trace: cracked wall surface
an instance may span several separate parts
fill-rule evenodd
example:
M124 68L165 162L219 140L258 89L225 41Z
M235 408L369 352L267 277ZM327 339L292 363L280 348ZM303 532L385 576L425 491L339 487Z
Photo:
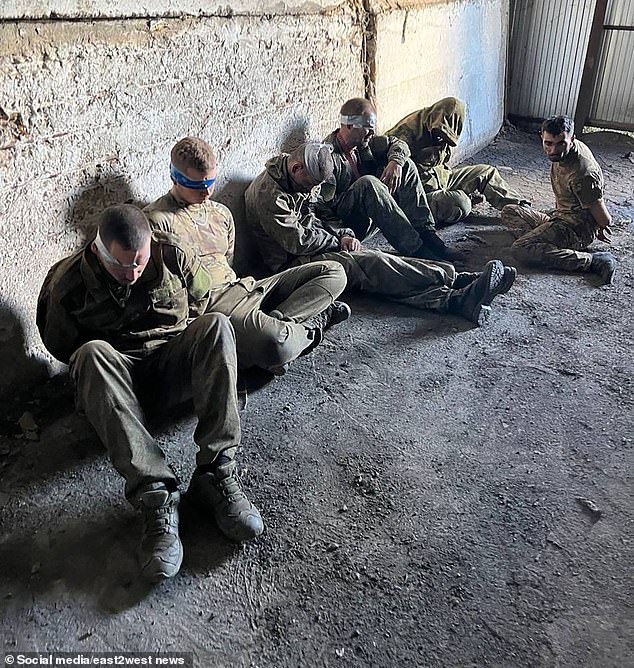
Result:
M97 213L107 205L128 200L145 204L169 189L168 156L172 143L186 134L201 135L217 149L220 165L218 197L232 208L240 229L243 187L263 168L265 159L309 136L319 138L335 127L340 104L348 97L374 93L383 128L413 109L449 93L465 97L473 116L462 152L473 152L498 131L502 117L504 59L477 86L475 81L505 38L506 0L401 3L401 9L358 2L238 2L229 4L154 2L143 5L82 0L55 2L32 0L28 2L5 2L0 9L0 184L0 235L4 249L0 266L0 365L0 394L12 392L57 367L44 352L35 325L35 307L38 290L49 267L84 241ZM443 25L456 52L450 59L427 58L425 44L437 50L443 41L432 42L431 37ZM465 29L478 21L480 35ZM193 16L171 16L179 11ZM472 60L480 51L486 58Z

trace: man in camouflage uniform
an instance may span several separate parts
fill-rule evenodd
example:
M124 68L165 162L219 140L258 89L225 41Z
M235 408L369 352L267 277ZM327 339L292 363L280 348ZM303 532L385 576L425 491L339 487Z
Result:
M55 358L68 365L76 387L77 408L85 413L105 446L116 469L124 477L126 497L143 513L144 527L139 553L143 578L154 582L176 575L184 555L178 533L179 484L162 451L146 427L145 410L161 411L192 398L199 421L193 437L199 449L190 495L213 514L220 529L236 542L252 538L264 531L260 513L246 498L235 472L235 456L241 435L236 386L237 369L234 334L229 319L218 313L203 315L211 295L211 278L198 259L176 244L174 236L157 232L153 237L145 214L130 204L106 209L101 216L96 238L81 250L54 265L46 277L38 299L37 324L45 346Z
M199 256L212 278L212 289L207 311L227 314L235 330L239 368L260 367L278 375L284 373L291 361L313 349L321 341L324 329L345 320L350 314L348 306L335 301L345 287L345 274L337 263L325 262L309 267L296 268L259 281L252 277L238 278L232 268L235 234L233 216L226 206L210 200L217 175L216 157L208 143L199 138L187 137L178 142L171 151L171 175L173 186L170 192L144 208L153 228L176 233L183 243Z
M546 214L524 206L506 206L502 211L502 220L518 238L512 246L515 256L527 263L565 271L591 272L599 275L604 284L612 283L617 264L613 254L605 252L590 252L586 250L595 237L609 243L611 218L603 199L604 180L602 171L589 148L575 137L573 120L565 116L555 116L544 121L541 127L543 149L551 164L550 171L551 181L556 203L556 209Z
M452 149L457 145L463 126L465 115L465 105L455 97L447 97L428 107L412 113L400 121L385 134L397 138L407 143L417 167L426 193L429 206L437 223L452 224L460 221L470 214L473 205L485 199L494 207L501 210L505 205L526 203L502 178L496 168L483 164L453 168L448 167Z
M436 233L434 221L427 202L424 190L406 144L395 137L376 136L376 111L371 101L355 97L344 103L340 111L340 127L323 140L333 146L334 174L321 188L320 219L331 219L331 228L344 227L353 230L352 242L346 242L344 250L352 250L378 228L393 247L401 254L414 257L449 260L462 258L462 252L447 247Z
M348 288L368 292L396 302L423 309L430 309L458 314L480 325L489 315L491 302L499 294L507 292L513 284L516 273L514 268L505 266L498 260L491 261L482 273L456 273L453 265L414 258L399 257L376 250L363 249L351 229L335 228L315 215L311 201L311 191L330 179L334 170L331 145L306 142L289 155L283 154L268 161L265 170L248 187L245 194L247 218L264 259L271 270L276 271L289 266L325 260L336 261L342 265L348 278Z

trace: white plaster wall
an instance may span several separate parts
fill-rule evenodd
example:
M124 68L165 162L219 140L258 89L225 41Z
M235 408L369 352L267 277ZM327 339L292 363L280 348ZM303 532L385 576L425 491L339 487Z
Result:
M217 149L220 164L219 195L241 218L243 187L293 134L297 143L307 135L319 138L330 131L342 99L363 93L360 32L347 10L328 15L111 21L45 22L0 23L0 237L4 253L0 254L0 362L5 373L0 375L0 391L12 390L14 382L39 359L47 359L35 327L36 296L48 268L79 245L96 213L109 204L128 200L149 202L169 189L169 150L175 141L188 133L204 137Z
M377 36L376 59L376 99L380 128L386 130L412 111L429 105L441 98L451 95L465 101L467 112L466 122L455 158L460 159L472 154L490 142L497 133L503 121L504 109L504 89L508 24L508 0L413 0L397 3L406 9L386 10L382 1L377 9L376 30Z

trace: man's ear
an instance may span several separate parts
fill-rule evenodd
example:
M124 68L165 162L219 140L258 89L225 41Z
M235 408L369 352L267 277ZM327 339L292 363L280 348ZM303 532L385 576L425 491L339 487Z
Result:
M98 250L96 244L93 242L92 241L90 248L93 253L93 254L98 255Z

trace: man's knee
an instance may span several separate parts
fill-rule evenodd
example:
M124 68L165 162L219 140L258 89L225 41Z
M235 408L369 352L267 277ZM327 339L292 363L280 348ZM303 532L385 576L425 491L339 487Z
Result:
M235 335L229 317L221 313L215 312L211 312L198 317L189 325L186 331L199 340L218 339L235 339Z
M449 223L456 223L465 218L471 213L472 205L470 198L463 190L448 190L446 191L437 191L428 195L428 201L435 219L440 222Z
M74 371L78 371L87 367L93 367L98 364L108 361L112 361L120 357L120 353L108 342L101 340L93 340L84 344L77 349L72 356L70 362L70 366Z
M347 281L346 271L340 262L328 260L321 262L322 266L321 274L327 281L333 293L337 291L339 295L344 291Z
M305 341L299 344L295 340L300 332L300 339L306 336L305 326L290 322L278 322L275 326L271 326L261 329L248 343L248 358L249 366L254 365L277 374L277 370L283 368L299 356L303 349L309 344Z
M370 175L364 175L355 181L351 188L360 193L364 197L369 197L382 198L386 196L390 196L389 188L377 177Z

